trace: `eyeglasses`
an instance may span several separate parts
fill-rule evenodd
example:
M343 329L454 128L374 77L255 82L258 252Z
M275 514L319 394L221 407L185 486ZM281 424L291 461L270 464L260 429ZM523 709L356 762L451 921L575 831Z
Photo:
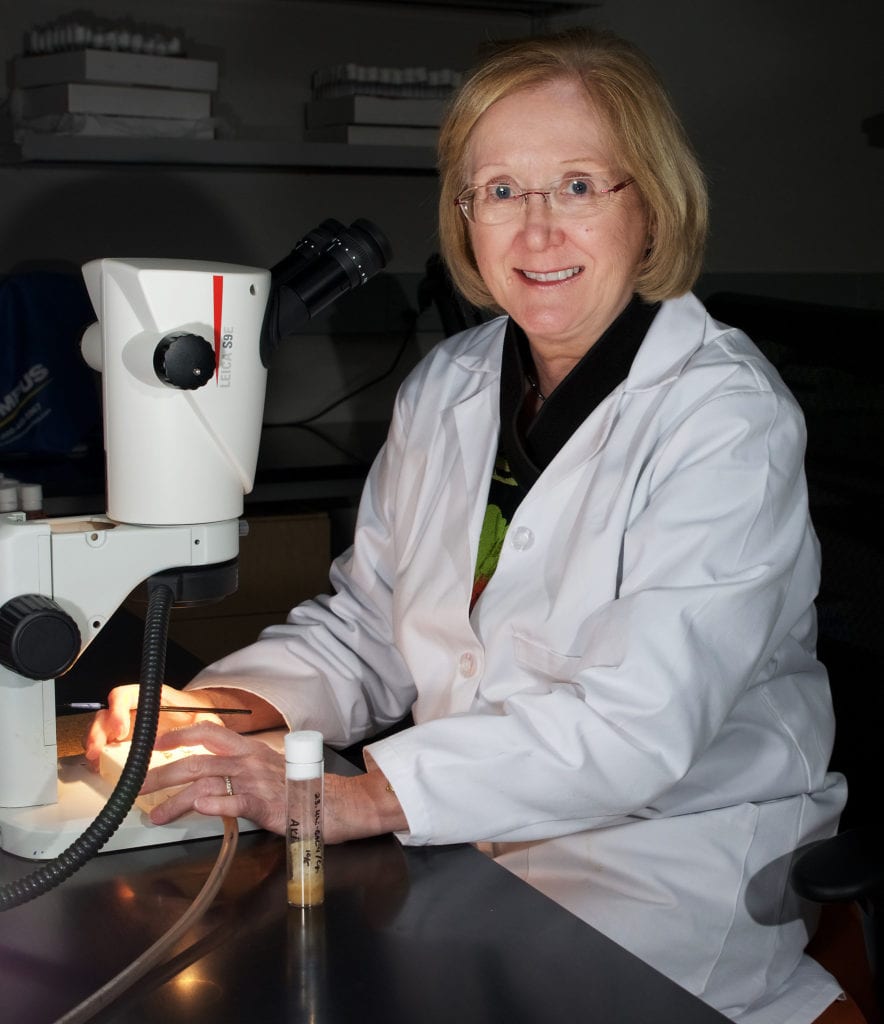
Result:
M604 197L615 194L635 182L631 177L609 188L599 188L590 178L570 176L559 179L549 184L546 188L520 191L518 186L511 182L499 181L479 186L471 186L460 193L454 201L469 221L486 225L497 225L510 221L527 206L529 195L540 195L553 213L569 218L583 218L596 212L604 201Z

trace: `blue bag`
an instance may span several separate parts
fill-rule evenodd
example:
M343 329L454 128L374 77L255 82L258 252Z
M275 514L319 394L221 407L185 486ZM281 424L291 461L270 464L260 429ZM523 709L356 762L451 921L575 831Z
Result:
M85 285L79 275L35 270L0 277L0 454L67 453L92 444L100 434L101 417L99 393L95 375L81 357L80 340L85 327L96 319Z

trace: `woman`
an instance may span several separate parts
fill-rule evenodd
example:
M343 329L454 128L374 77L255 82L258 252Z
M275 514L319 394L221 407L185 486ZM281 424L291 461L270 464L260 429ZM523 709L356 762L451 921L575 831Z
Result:
M809 934L787 881L789 856L798 844L834 831L844 797L843 780L825 773L834 730L826 674L814 656L818 550L808 516L801 413L774 370L740 332L714 323L689 291L699 271L706 222L703 178L658 80L639 53L617 38L581 31L512 45L491 58L465 84L440 132L441 237L451 274L467 298L505 314L438 345L400 390L388 438L365 486L353 548L331 568L335 596L304 603L254 644L211 667L194 681L198 700L251 707L253 727L317 728L334 745L347 745L413 712L415 725L367 747L365 777L327 780L327 839L334 841L393 830L407 844L482 842L504 865L730 1016L745 1022L811 1021L837 996L837 984L801 952ZM163 745L203 742L216 753L152 771L146 790L192 782L152 814L160 824L188 810L243 816L283 832L282 775L279 760L257 741L203 722L159 741ZM93 727L89 755L127 730L134 689L120 688Z

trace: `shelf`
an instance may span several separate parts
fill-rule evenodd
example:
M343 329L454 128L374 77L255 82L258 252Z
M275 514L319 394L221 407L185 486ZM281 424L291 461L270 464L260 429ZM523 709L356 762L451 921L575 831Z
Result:
M75 163L94 164L161 164L182 166L271 168L282 167L320 168L347 171L435 172L435 152L429 148L413 146L357 146L340 143L314 143L262 140L197 140L148 138L144 139L42 135L28 137L21 145L9 145L0 150L0 160L7 165Z
M433 174L436 170L436 153L431 147L405 146L361 146L338 143L227 139L213 140L47 135L32 135L20 144L0 144L0 166L131 164L213 168L236 167L258 169L286 168L319 169L336 172L415 173ZM540 17L602 6L600 0L336 0L337 3L368 3L380 6L406 6L414 8L502 13ZM306 0L281 0L294 3Z
M381 6L398 5L406 5L410 7L427 7L447 10L456 9L467 11L507 13L534 17L567 13L601 6L601 0L368 0ZM363 3L365 0L338 0L338 2ZM303 0L288 0L288 2L303 2Z

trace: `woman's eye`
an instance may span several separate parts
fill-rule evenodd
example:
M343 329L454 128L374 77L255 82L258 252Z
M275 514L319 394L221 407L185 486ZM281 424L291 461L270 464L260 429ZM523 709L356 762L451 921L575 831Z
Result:
M507 200L512 198L514 194L513 186L508 184L497 184L490 189L492 199L497 200Z
M592 187L590 182L585 179L569 179L566 181L562 182L561 191L565 196L578 198L588 196L592 194Z

